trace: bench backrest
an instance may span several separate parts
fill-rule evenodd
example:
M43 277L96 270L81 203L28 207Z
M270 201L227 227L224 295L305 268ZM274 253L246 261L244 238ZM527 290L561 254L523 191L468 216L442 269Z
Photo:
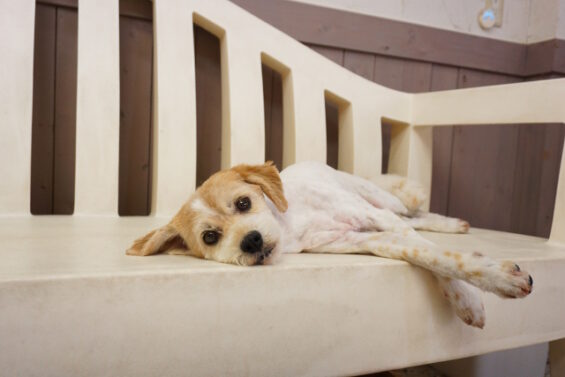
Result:
M260 163L264 161L265 147L261 63L281 73L283 86L283 166L305 160L326 161L326 147L324 98L329 98L339 104L339 169L366 177L381 173L381 119L386 118L399 122L394 128L389 171L409 176L431 187L431 125L565 122L565 80L558 80L415 95L395 91L365 80L328 60L230 2L223 0L154 0L154 131L152 213L156 215L171 215L195 188L196 168L196 109L193 22L220 38L222 75L222 168L241 163ZM75 214L117 215L118 201L119 123L119 0L81 0L79 5L76 142ZM0 0L0 133L0 214L30 214L31 128L35 0ZM565 175L562 163L551 238L565 240Z

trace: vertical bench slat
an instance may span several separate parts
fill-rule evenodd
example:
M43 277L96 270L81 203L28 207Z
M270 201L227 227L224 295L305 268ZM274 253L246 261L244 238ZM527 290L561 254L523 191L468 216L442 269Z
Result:
M285 120L284 139L283 165L285 167L297 162L312 160L326 162L326 130L325 113L324 90L303 74L299 73L291 69L290 75L284 89L291 86L291 90L283 90L285 99L283 100L284 116L293 120L287 125Z
M405 176L423 185L427 190L428 195L424 203L421 208L424 210L429 210L432 179L432 163L433 131L432 127L414 127L410 125L398 124L393 126L392 135L389 168L389 173Z
M374 103L365 99L357 98L355 102L351 105L352 138L351 143L342 145L342 134L345 134L347 123L345 123L341 126L342 130L340 134L340 157L347 152L351 153L351 166L343 165L343 170L368 178L381 173L382 157L382 139L379 113L375 109ZM344 138L343 143L347 143L348 139Z
M261 58L259 51L250 47L246 40L232 36L228 31L221 40L222 92L222 167L227 168L241 163L254 164L262 163L265 158L265 140Z
M0 214L30 214L31 150L33 71L35 0L0 0L0 117L0 169L2 176L0 180Z
M175 213L194 189L196 180L196 107L194 47L192 10L189 1L177 0L154 0L155 79L154 100L155 115L153 146L153 164L152 215L169 215Z
M76 173L75 214L117 214L118 192L119 140L119 15L117 0L81 0L79 8L78 37L76 150Z

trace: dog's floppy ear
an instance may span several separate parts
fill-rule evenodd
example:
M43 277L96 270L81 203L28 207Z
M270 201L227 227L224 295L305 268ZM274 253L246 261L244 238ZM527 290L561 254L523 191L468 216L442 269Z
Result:
M274 165L272 161L268 161L262 165L239 165L234 167L233 169L240 174L245 182L260 186L265 195L272 201L280 212L284 212L288 209L288 204L284 196L282 184L277 168Z
M133 245L125 252L129 255L144 256L151 255L175 248L186 248L184 242L174 227L169 224L154 230L142 237L134 241Z

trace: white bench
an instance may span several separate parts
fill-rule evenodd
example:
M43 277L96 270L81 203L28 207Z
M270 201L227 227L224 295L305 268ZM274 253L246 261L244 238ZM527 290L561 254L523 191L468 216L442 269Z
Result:
M431 186L431 125L565 122L565 79L415 95L391 90L362 79L329 61L231 3L223 0L155 0L154 166L152 216L125 218L117 216L119 123L118 0L80 0L79 15L75 209L73 216L30 216L31 119L33 63L34 0L0 0L0 10L0 342L0 370L13 375L59 376L64 375L330 375L359 374L457 358L565 338L565 162L562 158L551 237L546 239L472 228L469 235L424 234L438 244L514 260L534 275L535 291L525 300L504 300L486 294L487 324L483 331L462 324L438 292L430 274L403 262L359 255L286 255L279 265L243 268L181 256L161 255L148 258L126 257L124 251L133 239L166 222L195 187L196 147L196 120L193 21L221 39L223 105L222 166L263 162L265 154L261 62L282 74L284 118L284 166L307 159L326 160L324 96L340 104L339 169L367 177L381 173L381 118L396 120L389 170ZM565 346L563 340L551 343L555 374L565 369Z

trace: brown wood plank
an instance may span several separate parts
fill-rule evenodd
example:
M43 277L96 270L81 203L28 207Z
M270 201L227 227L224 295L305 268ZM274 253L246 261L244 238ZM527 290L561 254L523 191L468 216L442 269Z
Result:
M53 141L54 119L55 59L56 7L38 4L36 8L34 59L34 77L32 123L32 147L31 170L31 214L51 214L53 210Z
M220 43L218 38L200 27L194 26L195 52L196 82L197 126L197 164L196 177L197 185L201 184L211 175L221 169L221 76L220 53Z
M77 8L78 6L78 0L37 0L36 2L39 4L51 5L61 7Z
M264 107L265 123L265 161L273 161L279 170L282 169L283 149L283 129L282 78L280 74L274 70L263 64L262 66L263 80Z
M152 20L153 12L152 5L152 1L146 0L119 0L119 14L122 16L126 16L144 19L147 20Z
M373 81L379 84L395 90L401 90L403 83L403 60L380 55L376 55L375 58L373 72Z
M454 131L453 144L453 151L449 197L448 214L468 220L472 226L507 231L511 230L511 215L513 202L514 174L516 162L518 139L518 126L478 126L476 127L456 127ZM461 69L458 87L462 88L514 82L518 79L511 77Z
M543 164L541 166L540 183L540 191L538 201L538 208L535 234L541 237L549 237L551 229L560 165L564 146L565 132L565 124L547 124L545 127L544 141L542 155ZM532 217L532 214L527 215Z
M53 214L73 214L74 205L75 169L76 104L77 82L77 46L78 18L76 9L64 8L59 7L57 11L56 79L55 88L55 115L53 193Z
M344 62L343 66L349 70L371 81L373 80L373 74L375 62L375 56L371 54L347 50L344 53Z
M522 44L502 41L397 21L285 0L231 0L280 30L303 42L336 48L353 50L417 60L518 75L525 73L526 49Z
M341 66L343 66L344 62L344 50L330 47L319 46L317 45L307 45L315 51L327 58L333 61Z
M430 90L432 71L432 64L424 62L412 61L407 60L403 62L402 91L413 93L427 92Z
M263 92L264 114L265 136L265 159L268 160L271 153L271 147L270 143L271 139L271 131L272 127L271 120L273 89L273 77L274 71L269 67L262 63L262 76Z
M150 142L152 118L152 70L153 28L151 23L143 20L121 16L120 21L120 137L119 215L147 215L150 211L149 199L151 182L149 178L151 162L150 151Z
M541 124L539 125L518 125L518 139L516 163L514 179L511 231L524 234L536 235L539 205L539 201L541 192L541 173L543 162L543 152L545 140L546 129L546 125Z
M453 127L438 127L433 130L433 154L432 185L430 201L430 211L442 214L447 214L447 210L449 197L449 189L452 153ZM457 88L458 74L458 68L439 65L432 66L431 87L431 91L446 90Z
M327 150L326 163L330 166L336 169L338 168L338 161L339 139L339 110L338 105L326 99L325 102L326 131L326 140Z

